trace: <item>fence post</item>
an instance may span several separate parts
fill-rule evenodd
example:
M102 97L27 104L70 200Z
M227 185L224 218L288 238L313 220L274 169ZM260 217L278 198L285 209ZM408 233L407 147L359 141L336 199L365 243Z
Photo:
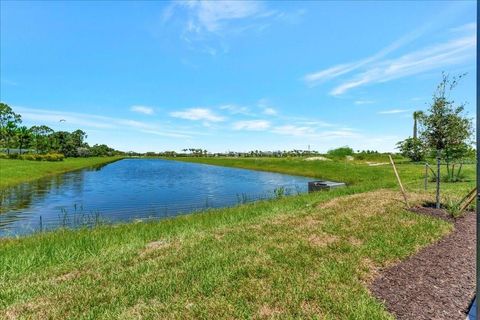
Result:
M424 189L426 192L428 185L428 164L426 161L425 166L425 170L424 185Z

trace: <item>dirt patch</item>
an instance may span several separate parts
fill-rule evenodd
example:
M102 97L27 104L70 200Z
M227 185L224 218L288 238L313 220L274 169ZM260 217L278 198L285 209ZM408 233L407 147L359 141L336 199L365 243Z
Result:
M258 310L258 314L257 318L260 319L269 319L275 316L281 315L282 314L282 310L281 309L276 307L272 307L268 305L264 305Z
M309 244L315 247L324 247L330 244L338 241L340 239L336 236L327 234L317 235L314 234L309 236L308 240Z
M439 218L446 221L453 222L456 220L444 209L437 209L433 207L419 206L415 206L410 209L410 211L420 214L434 217Z
M371 292L378 298L384 302L388 310L399 319L465 319L475 288L475 243L476 237L475 233L476 217L472 212L465 216L455 220L455 227L454 231L436 243L419 251L418 253L404 261L381 272L380 276L375 279L370 287ZM417 208L415 212L443 218L443 213L436 209L428 208Z
M142 257L149 255L159 250L169 247L172 244L169 242L164 240L160 240L158 241L154 241L147 244L141 252L140 255Z

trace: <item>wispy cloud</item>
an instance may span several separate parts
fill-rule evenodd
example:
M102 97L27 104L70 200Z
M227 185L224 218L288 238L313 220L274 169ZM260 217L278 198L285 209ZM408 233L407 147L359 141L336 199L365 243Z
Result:
M227 105L223 105L219 107L219 109L228 111L229 113L234 115L239 114L246 115L250 115L250 110L248 107L235 105L233 104L229 104Z
M151 107L139 105L132 105L130 109L131 111L148 115L153 115L154 113L154 109Z
M325 139L348 138L356 138L360 136L358 132L350 128L341 128L333 130L318 131L316 127L306 126L288 125L284 125L273 128L271 132L277 134L295 137L301 137L315 139Z
M228 38L234 35L238 35L250 32L262 32L271 26L274 22L280 22L292 24L296 24L304 14L305 10L301 9L284 12L269 8L266 2L253 0L248 1L228 0L217 1L196 0L192 1L173 1L163 10L162 21L164 25L172 21L179 22L171 25L177 26L181 25L180 37L187 45L189 49L215 56L221 53L225 53L229 52Z
M341 64L322 70L308 74L304 76L304 81L311 87L315 86L321 83L351 72L385 57L385 56L411 42L423 35L428 28L428 24L421 27L395 41L386 47L369 57L353 62Z
M277 113L277 112L274 108L268 107L263 110L263 114L268 115L276 115Z
M333 89L330 93L335 96L343 94L353 88L368 84L385 82L404 77L413 75L463 62L471 58L475 57L476 35L470 35L432 46L406 54L398 58L389 60L381 61L371 66L363 72L346 81Z
M209 109L207 108L191 108L183 111L179 111L173 112L170 113L170 116L183 119L198 121L217 122L221 122L225 120L225 118L221 116L217 115Z
M353 102L355 103L353 104L359 105L372 104L376 102L372 100L357 100Z
M238 130L257 131L263 131L269 128L270 126L270 122L265 120L249 120L245 121L239 121L234 123L233 126L234 130Z
M423 35L426 31L430 29L430 23L408 34L371 56L354 62L339 64L316 72L310 73L304 76L304 80L308 86L312 87L324 82L345 76L353 73L349 79L343 81L331 90L330 94L334 96L339 96L354 88L368 84L385 82L400 78L446 67L452 65L459 64L475 57L476 36L475 33L475 23L470 23L450 30L455 37L445 42L432 45L423 48L392 59L385 59L385 57L400 48L412 42Z
M273 107L271 105L267 98L262 98L257 102L257 106L261 109L263 114L271 116L276 115L278 114L277 110Z
M130 130L158 135L175 138L187 138L196 135L201 135L204 133L179 130L175 128L169 128L164 124L142 122L129 119L110 117L98 115L81 113L51 110L37 109L14 106L13 109L22 115L22 120L36 124L40 123L49 125L64 130L73 126L78 126L87 130L90 128L106 130ZM61 119L66 120L61 124L59 122Z
M315 134L315 129L311 127L306 126L284 125L273 128L272 132L275 133L284 135L297 136L311 136Z
M412 111L409 109L393 109L389 110L379 111L378 114L393 114L406 113Z

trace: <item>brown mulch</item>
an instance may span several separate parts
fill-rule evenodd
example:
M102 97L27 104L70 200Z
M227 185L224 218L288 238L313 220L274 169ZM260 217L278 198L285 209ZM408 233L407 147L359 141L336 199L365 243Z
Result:
M475 266L476 214L470 213L454 221L454 231L436 243L419 251L418 253L404 261L381 272L380 276L373 281L370 290L376 297L384 302L389 312L395 315L397 319L446 319L450 320L459 319L465 320L475 289ZM449 220L444 211L431 208L414 208L415 212Z

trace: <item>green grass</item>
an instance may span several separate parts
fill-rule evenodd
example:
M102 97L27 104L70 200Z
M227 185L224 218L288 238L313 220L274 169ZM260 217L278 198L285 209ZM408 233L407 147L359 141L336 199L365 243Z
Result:
M97 166L121 159L120 157L94 157L90 158L68 158L63 161L57 162L20 160L6 159L0 159L0 189L4 188L24 182L35 180L47 176L66 172L76 170L87 167Z
M307 175L349 182L348 188L259 202L159 221L103 226L90 230L63 230L0 241L0 317L75 319L118 319L143 318L147 319L294 318L343 319L391 319L384 306L368 293L367 285L379 269L401 260L440 238L452 229L452 225L443 221L411 213L404 209L398 191L380 188L396 187L391 167L369 167L363 164L325 163L306 163L299 160L264 159L260 160L196 159L194 161ZM418 203L432 199L431 192L422 192L421 167L404 164L398 168L410 191L411 202ZM444 184L446 195L459 197L473 185L474 181L454 184ZM472 177L473 167L467 167L466 175Z

